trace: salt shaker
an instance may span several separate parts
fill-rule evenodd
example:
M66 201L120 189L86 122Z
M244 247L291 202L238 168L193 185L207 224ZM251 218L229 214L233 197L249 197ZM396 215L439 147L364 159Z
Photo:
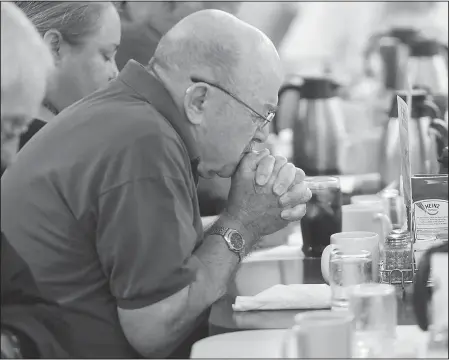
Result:
M387 237L384 246L381 250L380 261L381 282L402 285L402 273L403 275L403 281L412 281L413 277L413 268L411 240L409 232L404 232L397 230L393 230Z

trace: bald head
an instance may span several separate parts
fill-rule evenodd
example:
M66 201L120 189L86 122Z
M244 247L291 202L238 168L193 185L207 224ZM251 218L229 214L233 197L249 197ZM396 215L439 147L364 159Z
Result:
M174 26L161 40L155 52L153 61L157 65L178 75L177 81L188 81L190 76L194 75L204 77L218 82L223 85L229 85L239 89L245 85L262 86L265 79L282 76L281 64L276 49L268 37L256 28L240 20L231 14L218 10L203 10L186 17Z
M53 68L53 58L48 48L35 28L21 10L11 3L1 2L1 128L2 150L2 164L5 159L7 146L12 147L11 142L17 141L20 132L24 131L32 118L36 115L45 93L47 80Z
M161 40L149 65L149 71L161 79L180 110L185 114L201 150L201 160L197 169L201 176L209 177L215 174L224 177L230 177L235 170L243 151L255 142L265 142L266 131L262 126L275 110L278 99L278 92L283 80L283 74L280 59L274 46L267 36L254 27L225 12L217 10L203 10L186 17L174 26Z

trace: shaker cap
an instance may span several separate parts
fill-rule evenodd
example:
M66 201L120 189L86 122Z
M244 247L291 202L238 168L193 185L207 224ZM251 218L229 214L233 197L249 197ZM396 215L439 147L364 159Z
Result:
M399 244L405 243L411 239L410 234L408 231L397 230L393 230L387 237L386 239L386 243L394 245Z
M429 57L434 56L439 54L441 46L437 41L429 39L418 39L412 43L411 46L411 56L418 57Z

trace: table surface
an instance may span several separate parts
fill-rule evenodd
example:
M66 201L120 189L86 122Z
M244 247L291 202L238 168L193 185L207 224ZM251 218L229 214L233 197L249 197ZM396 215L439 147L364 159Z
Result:
M213 335L236 331L262 329L284 329L292 327L294 315L298 313L311 310L277 310L234 312L232 306L237 295L254 295L276 284L317 284L324 283L321 273L320 264L320 258L305 258L301 255L293 258L277 259L272 258L243 262L237 272L236 276L229 286L228 294L213 305L211 311L209 319L209 334ZM398 325L417 325L412 305L412 288L410 284L403 299L399 294L397 307Z

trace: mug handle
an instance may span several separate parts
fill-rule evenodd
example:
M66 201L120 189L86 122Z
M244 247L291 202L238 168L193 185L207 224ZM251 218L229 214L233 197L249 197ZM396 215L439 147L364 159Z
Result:
M326 246L322 253L321 260L321 270L322 276L325 282L325 283L329 284L329 276L330 256L331 252L336 247L332 244Z
M285 334L284 334L282 339L281 358L298 358L298 348L296 345L297 340L297 336L296 335L299 330L299 325L295 325L291 328L287 329Z
M375 219L377 219L381 221L382 228L383 234L383 239L380 239L382 242L384 244L386 237L390 234L393 229L393 227L392 223L390 219L386 214L382 213L378 213L375 215Z

